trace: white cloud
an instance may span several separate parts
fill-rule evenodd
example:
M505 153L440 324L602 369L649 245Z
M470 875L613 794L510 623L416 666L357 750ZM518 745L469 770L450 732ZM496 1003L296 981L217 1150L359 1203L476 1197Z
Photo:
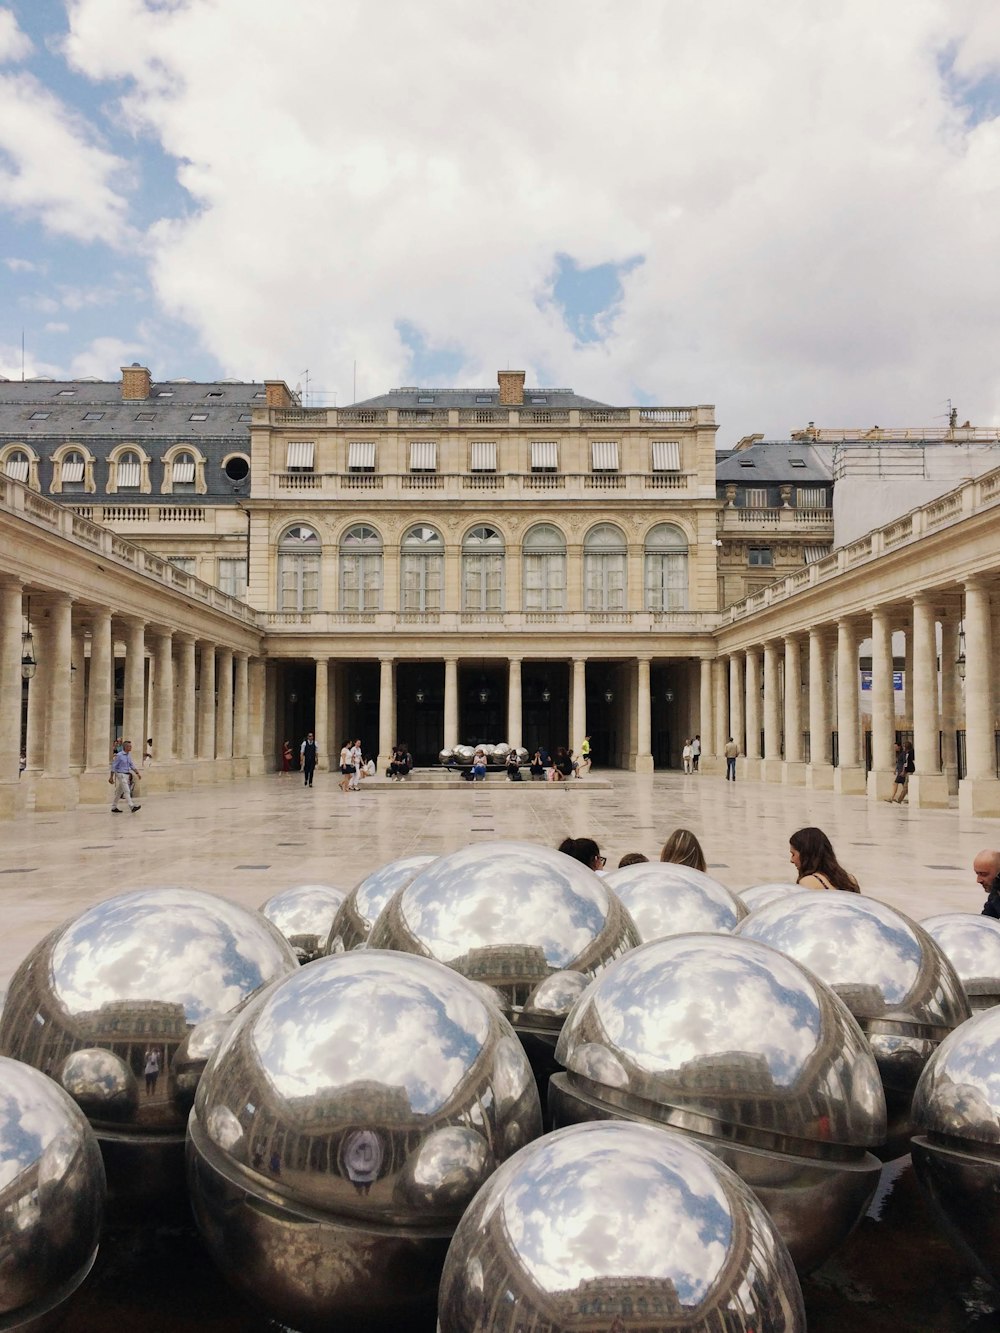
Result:
M90 127L31 75L23 73L0 75L0 206L23 218L39 219L47 231L87 242L101 241L120 246L126 238L126 199L115 184L124 171L125 162L96 144Z
M20 29L13 13L5 8L0 8L0 62L4 63L18 61L27 57L32 52L32 42Z
M44 325L44 331L52 333L65 333L69 331L70 325L64 322L54 321L48 322Z
M26 259L15 257L8 257L3 260L6 267L12 272L35 272L39 271L40 265Z
M951 59L960 77L982 79L1000 70L1000 41L973 0L885 0L874 15L868 0L849 0L825 12L784 0L762 7L717 0L695 7L672 0L553 0L541 7L515 0L497 12L439 0L433 14L387 0L329 6L318 0L288 0L276 25L271 0L73 0L67 56L92 78L127 80L123 112L136 133L151 134L180 162L179 177L197 205L189 217L158 222L148 235L153 286L165 309L191 322L204 345L227 369L297 378L305 364L317 389L338 389L345 402L357 360L359 396L412 379L397 321L412 321L431 349L460 349L464 363L452 382L488 383L507 361L588 394L629 402L641 388L663 403L716 401L727 437L758 429L777 434L799 424L927 423L951 396L963 417L984 422L1000 415L1000 385L990 353L1000 284L996 255L1000 121L969 126L938 65ZM645 257L623 280L624 297L604 341L579 347L549 296L556 253L587 265Z
M92 376L108 380L117 380L120 376L121 367L143 357L146 350L139 343L126 341L113 337L100 337L93 340L87 347L72 358L67 378L80 378Z

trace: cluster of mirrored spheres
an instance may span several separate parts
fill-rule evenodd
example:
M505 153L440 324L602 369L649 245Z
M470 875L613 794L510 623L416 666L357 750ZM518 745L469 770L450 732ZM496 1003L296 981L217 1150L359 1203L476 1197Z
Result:
M1000 1280L1000 924L954 912L918 924L873 897L761 885L735 892L690 867L649 862L601 875L557 851L526 842L488 842L441 856L415 855L385 864L352 886L298 884L274 895L254 913L217 895L176 887L135 889L99 903L47 934L16 970L0 1016L0 1328L40 1331L63 1313L95 1262L105 1208L185 1203L216 1265L248 1300L289 1329L437 1327L444 1333L595 1329L804 1330L800 1278L834 1253L866 1212L885 1160L911 1150L918 1178L947 1233L989 1281Z

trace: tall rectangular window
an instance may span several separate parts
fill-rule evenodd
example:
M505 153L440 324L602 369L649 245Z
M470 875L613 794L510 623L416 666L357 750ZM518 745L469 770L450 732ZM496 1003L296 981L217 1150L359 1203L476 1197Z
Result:
M826 487L796 487L796 505L800 508L828 508L827 492Z
M680 441L654 440L652 444L652 471L657 472L676 472L680 470Z
M766 487L759 488L747 488L744 493L745 499L745 507L752 508L768 508L768 492Z
M376 461L376 441L350 441L348 445L348 471L352 473L374 473Z
M558 441L530 441L530 468L533 473L555 473L558 469Z
M495 473L497 469L497 443L493 441L473 441L471 445L470 470L475 473Z
M310 441L292 441L287 444L286 471L291 472L312 472L314 468L315 443Z
M247 584L247 563L245 557L223 557L218 560L218 585L221 591L233 597L243 600L246 596Z

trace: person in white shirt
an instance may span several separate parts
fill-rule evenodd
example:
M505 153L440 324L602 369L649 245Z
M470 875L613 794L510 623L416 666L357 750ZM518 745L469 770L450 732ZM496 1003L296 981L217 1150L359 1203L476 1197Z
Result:
M701 747L700 736L696 735L692 741L692 762L694 772L699 772L699 764L701 753Z
M350 752L350 762L353 768L348 785L348 790L359 790L362 766L364 762L360 739L355 739Z
M688 774L693 773L693 753L691 739L685 739L682 751L683 773Z

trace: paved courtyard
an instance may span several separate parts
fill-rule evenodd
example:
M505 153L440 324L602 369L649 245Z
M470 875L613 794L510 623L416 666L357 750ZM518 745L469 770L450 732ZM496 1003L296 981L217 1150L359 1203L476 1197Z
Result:
M613 868L623 853L638 849L654 860L669 831L680 825L694 830L705 848L710 873L731 888L791 878L787 836L801 825L816 824L828 832L842 862L858 877L863 889L920 919L941 910L980 911L983 897L970 868L980 848L1000 845L1000 822L962 820L956 810L929 812L882 804L872 808L865 799L752 782L728 784L719 776L594 774L611 784L589 787L587 778L567 784L452 783L437 792L377 783L345 797L337 788L335 775L319 774L311 790L295 774L159 794L150 781L139 814L112 816L106 806L84 806L65 814L38 813L0 827L0 881L3 891L4 930L0 948L0 990L29 948L53 926L91 903L131 887L171 883L211 890L255 908L277 890L308 881L347 887L387 860L421 851L444 853L473 842L513 838L555 846L565 835L593 835Z

